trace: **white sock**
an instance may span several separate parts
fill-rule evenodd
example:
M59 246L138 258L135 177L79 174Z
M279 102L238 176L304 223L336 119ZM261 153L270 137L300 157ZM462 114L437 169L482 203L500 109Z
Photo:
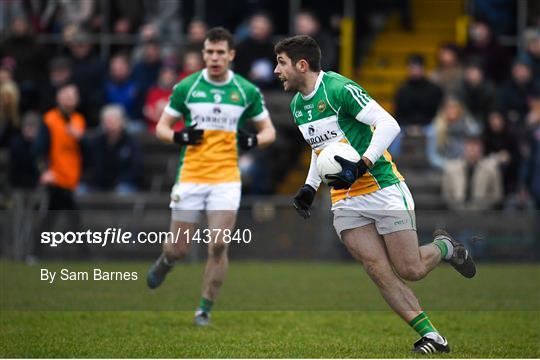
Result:
M445 345L446 341L438 332L430 332L426 334L423 336L433 340L439 344Z

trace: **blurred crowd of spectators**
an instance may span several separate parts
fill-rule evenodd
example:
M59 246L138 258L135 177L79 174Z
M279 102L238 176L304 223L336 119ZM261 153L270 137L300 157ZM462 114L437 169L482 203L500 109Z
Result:
M209 24L194 17L183 29L179 15L181 2L164 0L148 0L103 2L99 1L37 1L11 0L1 3L0 29L2 36L0 43L0 146L10 149L9 180L14 188L34 188L38 183L67 190L68 208L74 191L113 190L120 194L131 193L140 189L143 170L142 151L137 139L139 134L153 131L176 83L204 66L201 51ZM274 21L267 12L253 12L237 25L235 33L237 43L234 70L264 89L277 89L280 85L273 73L274 63ZM337 40L325 30L314 12L302 9L295 20L296 32L314 36L319 41L326 55L324 61L327 69L337 69ZM55 157L68 156L74 143L80 146L75 153L79 160L69 164L65 173L52 168ZM67 141L47 119L51 117L64 119L66 137L73 137L73 142ZM108 37L112 44L105 58L101 47L104 39L99 36L104 27L114 35ZM62 41L41 43L36 36L45 34L57 36ZM82 179L75 184L62 183L66 176ZM55 147L58 142L65 144L64 155ZM82 126L73 125L74 119L82 119ZM104 4L110 7L104 13L100 7Z
M408 77L395 94L395 114L405 133L412 136L421 135L427 138L426 154L431 166L443 170L443 195L450 208L464 208L487 209L503 206L507 207L526 206L530 200L540 207L540 28L529 28L523 35L524 51L513 57L507 50L499 44L486 23L478 21L471 24L469 40L466 46L461 48L453 44L447 44L440 47L437 54L436 69L430 74L425 70L424 57L413 53L408 59ZM391 151L395 156L401 153L401 138L392 144Z
M140 188L143 165L141 147L134 134L153 131L175 83L203 67L201 51L206 31L210 24L196 18L182 25L179 2L164 0L67 1L56 0L5 0L0 3L0 108L0 146L10 149L9 179L14 187L33 188L39 183L66 188L58 179L73 176L84 181L66 187L71 191L113 190L122 193L131 193ZM427 137L426 151L430 164L444 172L443 194L450 207L488 208L498 206L523 206L528 198L540 203L540 29L530 29L524 34L525 50L514 57L499 44L486 23L476 22L471 27L468 45L463 48L448 43L439 49L436 70L429 75L421 55L411 55L408 64L408 77L395 95L395 115L406 134L413 136L420 134ZM275 25L284 22L264 12L251 11L249 16L235 24L236 48L235 70L265 90L278 89L279 84L273 74L274 60ZM313 36L322 47L324 70L337 70L337 30L331 26L324 26L313 11L302 10L294 20L295 32ZM66 148L80 144L77 156L84 167L70 167L71 174L55 174L44 170L45 159L55 150L58 135L49 117L64 119L66 135L74 141L63 138ZM37 41L36 34L54 34L63 40L59 43L46 46ZM104 40L113 42L107 57L103 57L102 45ZM390 151L399 156L402 139L396 139ZM114 35L110 40L99 37L103 28ZM410 28L410 19L404 16L404 28Z

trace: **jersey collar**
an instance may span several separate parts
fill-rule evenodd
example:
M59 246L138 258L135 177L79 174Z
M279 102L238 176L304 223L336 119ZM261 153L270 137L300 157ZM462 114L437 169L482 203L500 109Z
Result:
M317 91L319 87L325 72L321 70L322 71L320 71L315 84L314 89L311 93L305 96L300 93L300 96L301 94L303 100L310 100L314 96Z
M219 86L223 86L228 84L229 83L230 83L233 78L234 74L232 70L229 69L228 71L228 75L227 80L226 80L222 82L218 82L214 81L209 78L207 69L203 69L202 71L202 75L205 80L206 81L213 85Z

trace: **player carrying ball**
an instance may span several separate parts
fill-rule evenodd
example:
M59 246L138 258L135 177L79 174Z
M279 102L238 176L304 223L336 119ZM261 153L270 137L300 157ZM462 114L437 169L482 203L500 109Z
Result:
M261 94L256 86L228 69L235 56L232 36L226 29L219 27L209 30L204 42L203 57L206 68L189 76L176 85L168 105L165 109L156 128L156 134L162 141L179 144L180 148L180 157L175 185L172 190L170 207L172 211L170 231L176 235L179 229L182 234L193 234L202 210L206 210L209 229L219 229L208 246L208 258L203 277L202 295L194 320L196 325L204 326L210 323L210 311L226 275L228 267L227 247L228 243L224 237L224 230L233 230L241 196L241 181L238 163L238 147L245 150L270 144L275 140L275 131ZM187 235L184 239L164 244L162 254L148 271L147 284L152 290L161 285L174 263L188 253L190 245ZM241 129L250 118L258 130L258 134L249 134ZM183 117L186 126L182 131L174 132L174 124Z
M274 71L281 81L285 91L296 92L291 104L291 110L295 121L305 139L312 148L312 161L305 183L294 197L294 207L304 219L310 217L310 208L321 181L316 168L317 154L328 144L340 141L350 143L362 157L356 164L338 156L334 158L343 166L340 174L327 176L330 181L335 230L351 254L360 261L390 307L422 337L414 344L414 352L424 354L449 352L450 348L447 341L432 324L409 287L401 280L416 281L422 279L442 261L449 262L459 273L468 278L474 277L476 270L475 265L466 248L443 230L435 230L433 243L419 246L416 230L413 198L387 149L401 129L396 120L368 95L366 91L353 81L336 73L322 71L320 64L321 53L318 44L309 36L299 35L280 41L275 47L277 65Z

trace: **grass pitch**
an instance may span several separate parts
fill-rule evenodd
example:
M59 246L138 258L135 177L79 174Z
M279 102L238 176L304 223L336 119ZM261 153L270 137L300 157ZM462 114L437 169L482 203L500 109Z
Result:
M193 312L198 300L203 264L185 264L178 266L159 290L151 291L145 288L145 275L148 263L138 262L70 263L49 262L30 267L23 264L3 261L0 265L0 356L5 357L235 357L312 357L316 358L383 357L411 357L410 349L417 336L408 326L388 309L375 288L359 266L353 263L285 262L232 262L229 275L213 314L213 326L199 330L192 325ZM472 280L463 279L450 267L442 266L418 283L411 284L435 326L448 338L453 350L449 357L478 358L523 358L540 356L540 265L496 265L480 264L478 276ZM49 285L39 280L40 269L86 271L97 267L113 271L135 271L139 273L138 281L106 282L86 281L58 282Z

